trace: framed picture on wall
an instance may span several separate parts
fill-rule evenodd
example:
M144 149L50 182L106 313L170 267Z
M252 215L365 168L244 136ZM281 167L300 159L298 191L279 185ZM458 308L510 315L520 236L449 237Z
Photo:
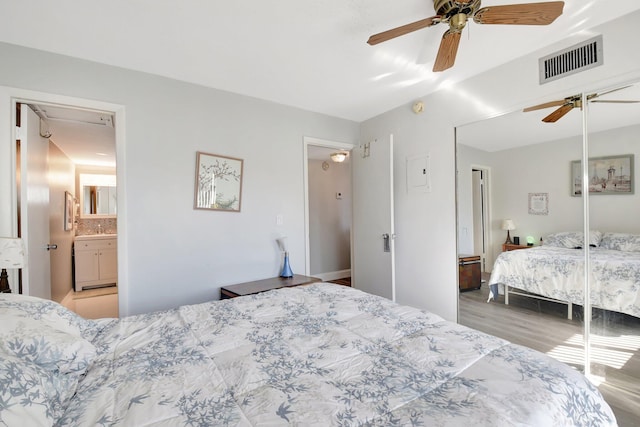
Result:
M74 217L74 198L72 194L65 190L64 220L64 230L69 231L73 229Z
M548 205L549 199L549 193L528 193L528 213L534 215L548 215L549 211Z
M634 194L634 179L633 154L622 155L589 158L588 175L589 195L606 194ZM582 165L580 160L571 161L571 196L581 196L582 192Z
M199 209L218 210L234 212L240 212L241 204L242 179L243 169L243 160L236 158L200 152L197 152L195 192L194 208Z

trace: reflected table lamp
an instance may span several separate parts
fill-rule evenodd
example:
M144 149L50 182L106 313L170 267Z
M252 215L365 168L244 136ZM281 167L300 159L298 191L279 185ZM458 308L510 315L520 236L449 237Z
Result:
M0 268L2 268L0 275L0 293L11 293L11 288L8 279L7 268L12 269L17 269L25 267L25 254L23 241L19 238L12 238L0 237Z
M502 221L502 225L501 227L502 229L507 231L507 237L504 243L507 244L511 244L513 243L510 236L510 231L515 229L515 225L512 219L505 219Z

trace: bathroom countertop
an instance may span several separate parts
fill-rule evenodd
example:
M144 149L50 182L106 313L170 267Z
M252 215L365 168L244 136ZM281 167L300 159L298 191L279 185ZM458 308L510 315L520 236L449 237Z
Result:
M75 240L92 240L97 239L116 238L118 234L93 234L91 235L83 235L75 236Z

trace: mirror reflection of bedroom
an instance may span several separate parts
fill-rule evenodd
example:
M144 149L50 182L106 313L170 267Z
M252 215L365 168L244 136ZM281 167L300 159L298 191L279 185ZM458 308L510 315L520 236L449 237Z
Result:
M460 258L459 322L546 353L590 376L615 411L621 426L627 420L637 420L637 401L640 391L640 292L637 285L640 274L640 200L633 163L640 153L637 136L640 132L640 100L640 83L611 88L585 89L585 96L527 108L487 120L458 127L456 132L458 181L458 246ZM582 197L587 188L589 197Z

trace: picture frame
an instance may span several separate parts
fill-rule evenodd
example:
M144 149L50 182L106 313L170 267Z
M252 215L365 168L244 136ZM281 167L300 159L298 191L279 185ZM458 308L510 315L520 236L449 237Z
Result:
M202 152L196 152L196 159L194 209L201 209L234 212L241 212L241 204L243 169L243 159Z
M528 213L534 215L548 215L549 211L548 205L549 201L549 193L528 193Z
M65 192L64 216L64 230L69 231L73 229L74 219L74 196L66 190Z
M589 158L589 195L613 195L634 194L634 154L619 155ZM579 198L582 194L582 166L580 160L571 161L571 195Z

